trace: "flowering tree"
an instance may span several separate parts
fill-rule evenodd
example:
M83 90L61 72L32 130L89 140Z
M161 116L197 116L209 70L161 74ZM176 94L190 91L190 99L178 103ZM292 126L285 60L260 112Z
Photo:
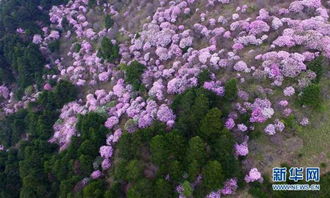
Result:
M260 180L262 177L261 178L261 173L259 172L257 168L252 168L249 172L245 177L245 181L248 183Z

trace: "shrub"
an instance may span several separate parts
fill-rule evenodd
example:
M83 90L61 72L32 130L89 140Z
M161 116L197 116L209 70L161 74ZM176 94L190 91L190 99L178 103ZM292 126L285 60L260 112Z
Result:
M111 17L111 15L107 14L109 15L106 15L104 19L105 27L106 28L108 29L112 27L114 23L114 21Z
M164 179L161 178L157 180L155 184L154 193L158 197L162 198L173 197L171 196L173 192L172 191L170 183Z
M73 51L77 53L79 52L81 48L81 44L77 43L76 43L73 48Z
M145 66L137 61L133 61L130 65L127 66L123 66L123 68L125 71L125 81L130 84L132 85L134 90L138 90L142 88L143 87L141 79L141 76L145 69Z
M300 96L299 97L300 104L310 106L314 108L319 108L321 103L321 90L319 85L315 84L311 84L311 85L303 89L303 90Z
M143 167L141 163L137 160L132 160L127 164L126 169L126 177L128 181L135 181L142 177L143 175Z
M224 96L226 100L231 101L235 100L237 98L237 94L238 92L236 79L232 79L228 81L225 85L225 96Z
M203 182L202 184L207 191L213 191L218 189L222 187L224 181L224 177L222 167L220 163L218 161L214 160L215 161L209 161L203 169L202 174L203 178Z
M315 83L319 83L320 80L323 74L323 69L322 65L323 61L323 57L321 56L318 57L312 61L308 63L308 69L309 69L316 73L316 78L312 81Z
M58 52L60 47L60 41L58 40L54 40L56 41L52 41L52 42L48 44L48 47L51 52Z
M119 49L118 45L114 45L110 39L106 37L104 37L101 42L101 45L97 54L98 57L102 58L107 61L110 62L112 62L116 60L120 57L119 50Z
M214 108L209 111L201 122L200 129L200 137L204 138L202 139L207 139L215 136L216 135L220 135L223 128L223 124L220 119L222 115L222 113L218 108Z
M185 197L191 197L193 193L193 189L191 185L188 181L184 181L183 186L182 184L184 191L183 193Z
M204 82L209 81L210 79L210 72L208 70L204 69L198 76L198 82L199 86L203 86Z

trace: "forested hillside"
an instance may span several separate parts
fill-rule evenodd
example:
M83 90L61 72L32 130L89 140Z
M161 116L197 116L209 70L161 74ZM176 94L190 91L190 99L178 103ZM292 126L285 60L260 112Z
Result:
M330 30L329 16L330 2L318 0L275 1L210 0L1 0L0 5L0 198L155 198L192 198L249 197L264 198L329 197L330 174L329 129L330 95L329 84ZM320 167L320 181L292 180L285 174L283 184L320 184L321 191L275 191L272 187L275 182L271 174L274 167Z

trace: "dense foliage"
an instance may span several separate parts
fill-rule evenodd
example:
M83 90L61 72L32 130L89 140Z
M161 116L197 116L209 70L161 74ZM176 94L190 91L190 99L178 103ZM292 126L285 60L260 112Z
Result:
M25 88L30 85L35 84L41 85L42 80L41 78L44 71L43 68L46 62L37 45L31 43L29 40L32 35L40 32L41 25L45 25L49 24L48 10L54 5L65 3L67 0L60 0L50 1L44 0L40 1L28 0L9 0L1 2L0 17L0 83L11 84L17 81L17 96L21 97ZM17 29L24 31L18 34ZM40 5L43 9L39 9Z
M311 85L303 89L302 93L299 97L299 100L301 104L310 106L314 108L316 108L320 107L322 98L321 95L321 89L319 85L315 84L311 84Z
M101 145L104 144L105 136L108 132L108 131L103 125L105 118L95 113L89 113L89 114L79 117L79 120L76 126L80 133L80 137L73 137L72 143L70 145L66 150L62 152L57 155L53 155L49 160L45 162L45 171L53 176L52 183L57 185L57 191L53 191L57 193L57 197L66 197L72 195L74 189L77 183L86 177L88 177L93 170L93 163L98 155L98 150ZM85 195L85 190L88 191L88 188L83 191Z
M48 175L44 168L44 163L51 158L51 156L57 153L57 145L48 143L48 140L51 136L53 132L53 126L59 115L59 109L63 104L75 99L77 93L74 87L67 82L63 81L57 85L53 91L41 93L44 96L34 103L30 104L30 108L26 110L22 110L12 115L1 121L0 138L1 143L7 147L10 148L8 152L0 151L1 158L0 162L0 181L1 179L0 193L1 197L49 197L54 197L58 191L54 188L52 180L48 178Z
M105 16L104 20L105 28L109 29L110 28L114 25L114 21L111 16L111 14L110 16L109 14Z
M242 178L239 161L234 158L233 151L234 140L231 133L223 126L220 98L213 93L201 88L189 90L176 98L173 106L178 115L178 125L169 132L163 124L156 123L150 127L133 133L124 132L116 147L115 161L108 175L114 180L109 187L102 178L94 181L90 181L86 187L81 183L95 169L99 167L102 159L98 155L98 150L101 145L105 144L106 134L110 132L104 126L105 118L96 113L90 113L79 117L76 126L81 135L73 137L71 144L67 149L58 154L56 146L47 142L52 132L52 126L58 115L57 109L67 101L74 99L75 90L66 82L61 82L51 91L42 93L40 99L27 110L19 112L10 117L6 121L14 124L7 126L12 131L6 133L17 136L25 135L30 141L22 141L17 149L13 148L8 152L1 152L1 178L11 177L14 179L2 179L1 186L8 186L1 193L6 196L11 189L15 189L16 194L12 194L7 197L17 197L19 192L20 197L70 197L74 196L83 197L172 197L177 196L175 192L176 186L183 185L184 194L202 197L214 190L221 188L225 180L234 177ZM12 136L8 141L7 145L12 145L20 139ZM191 186L200 175L203 179L195 188ZM123 189L123 185L130 185L127 192ZM20 132L19 127L27 129ZM193 124L186 119L194 120ZM62 96L62 100L54 99ZM9 167L12 171L8 172Z
M262 185L263 176L247 159L244 163L247 173L243 180L241 161L249 154L248 140L256 137L261 126L266 134L272 136L286 128L293 129L301 116L297 106L290 104L295 101L302 106L320 107L322 92L323 56L330 57L330 37L326 30L329 26L327 8L320 0L305 0L291 2L288 8L270 9L260 1L252 1L244 5L229 0L207 1L182 0L156 3L150 2L145 7L145 1L71 0L39 1L25 0L2 0L0 8L0 101L4 116L0 122L0 197L20 197L117 198L180 197L213 198L232 194L246 183L250 183L250 194L257 197L286 197L291 194L272 192L267 177ZM234 11L222 12L215 19L212 8ZM305 126L309 124L308 117L301 117L300 125ZM80 86L79 96L75 85ZM57 6L50 6L63 3L68 4ZM71 82L59 81L65 78ZM147 12L155 13L151 17ZM37 94L42 89L46 91Z
M116 60L120 57L119 53L119 49L118 45L112 43L112 42L109 38L105 37L104 37L101 42L101 46L100 47L97 55L105 60L109 62L112 62Z
M145 66L142 64L136 61L133 61L133 62L126 66L125 64L123 67L124 72L125 70L125 81L130 84L131 84L134 90L138 90L143 88L142 79L141 81L141 76L145 69Z
M194 197L202 197L209 193L222 187L225 180L234 177L241 177L239 161L234 158L233 151L234 142L232 134L224 127L222 119L223 114L220 110L221 106L218 102L220 98L205 89L199 89L192 89L177 97L173 105L178 117L177 125L171 131L167 132L164 126L160 124L156 124L146 129L142 129L134 133L124 133L119 141L115 158L115 163L109 174L117 182L131 186L126 194L127 197L175 197L175 190L176 186L181 185L186 186L184 193L189 194L194 194ZM194 188L190 188L199 175L203 180ZM125 194L122 188L120 194ZM110 189L117 187L111 185ZM165 187L158 187L160 185Z
M313 82L318 83L319 83L324 72L323 65L324 57L322 56L320 56L318 57L312 61L307 65L310 70L314 72L315 72L316 76L316 77L313 81Z
M225 88L226 92L225 93L225 98L230 101L232 101L236 99L237 97L237 91L238 93L237 87L237 83L235 79L232 79L227 82L226 81Z

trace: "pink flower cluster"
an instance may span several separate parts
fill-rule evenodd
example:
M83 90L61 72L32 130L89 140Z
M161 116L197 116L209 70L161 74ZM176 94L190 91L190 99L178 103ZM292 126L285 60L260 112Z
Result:
M268 124L264 130L266 134L270 135L274 135L276 133L275 129L275 125L273 124Z
M250 72L250 68L248 68L247 64L243 61L239 61L234 65L234 69L239 72L243 72L248 73Z
M304 11L302 10L306 7L307 8L313 8L315 9L321 7L321 0L303 0L299 1L295 1L290 4L289 9L292 12L299 12Z
M111 146L101 146L99 150L100 156L104 158L111 158L113 153L113 150Z
M300 124L303 126L307 126L309 123L309 119L306 117L305 117L301 120Z
M97 179L101 177L102 175L101 171L97 170L93 172L92 172L90 176L92 179Z
M248 183L260 180L262 177L261 178L261 173L259 172L257 168L252 168L249 172L245 177L245 181Z
M290 87L287 87L283 90L284 96L291 96L295 94L295 90L292 86L288 86Z
M226 120L228 121L225 122L225 127L230 130L234 128L235 127L235 123L234 119L230 118Z
M296 77L301 73L307 69L306 65L304 64L305 58L306 57L302 54L296 53L291 53L284 51L272 51L264 54L260 56L256 57L256 59L261 57L263 61L264 61L262 65L263 67L265 72L267 72L269 77L275 80L273 83L274 85L281 86L283 81L284 77L294 78Z
M36 33L33 37L33 41L32 42L36 44L40 44L42 42L42 38L41 35L37 34Z
M71 102L67 104L61 109L60 119L55 123L53 127L54 131L54 135L53 136L49 141L50 142L59 144L60 148L61 151L67 148L69 145L71 141L71 137L78 134L75 127L77 122L77 115L80 114L85 114L86 112L85 108L77 103L78 102Z
M149 95L149 96L157 98L157 100L161 101L162 100L164 99L164 92L163 94L165 87L163 84L163 83L162 79L157 80L159 81L154 82L152 87L151 88L148 93Z
M0 96L5 99L8 99L9 97L9 93L10 95L9 90L6 86L2 85L0 87Z
M212 192L205 197L208 198L220 198L222 194L223 195L230 195L234 194L238 187L237 183L237 179L236 178L232 178L225 181L224 186L223 188L217 191L213 192Z
M236 156L245 156L249 153L248 146L247 142L243 142L242 144L235 144L235 152Z
M116 125L120 122L119 121L118 117L114 116L110 116L112 117L109 117L105 123L105 126L110 129L111 129Z
M101 164L102 169L105 170L109 169L111 166L111 161L110 161L114 151L113 152L113 147L118 141L122 134L122 130L119 128L115 130L113 134L109 134L106 141L106 145L101 146L99 150L100 155L103 159L102 163Z
M249 26L249 33L255 35L262 34L260 33L268 32L270 30L270 26L265 22L261 20L256 20L252 22L251 22Z
M248 129L246 125L242 123L237 125L238 129L239 130L243 132L247 131Z
M25 32L26 31L22 28L18 28L17 27L16 32L20 34L24 34Z
M44 90L48 91L52 90L52 86L48 83L46 83L43 88Z
M175 117L176 117L173 113L173 112L167 105L163 104L159 107L159 110L157 112L157 118L162 122L168 123L167 124L168 126L172 126L174 123Z
M252 107L252 111L250 119L250 122L254 122L261 123L265 122L265 121L273 116L274 112L273 108L271 108L271 102L267 99L263 99L257 98L251 106Z
M211 81L207 82L204 82L203 88L204 86L204 88L213 92L217 95L222 96L224 96L225 90L223 86L222 87L222 82L220 81Z

